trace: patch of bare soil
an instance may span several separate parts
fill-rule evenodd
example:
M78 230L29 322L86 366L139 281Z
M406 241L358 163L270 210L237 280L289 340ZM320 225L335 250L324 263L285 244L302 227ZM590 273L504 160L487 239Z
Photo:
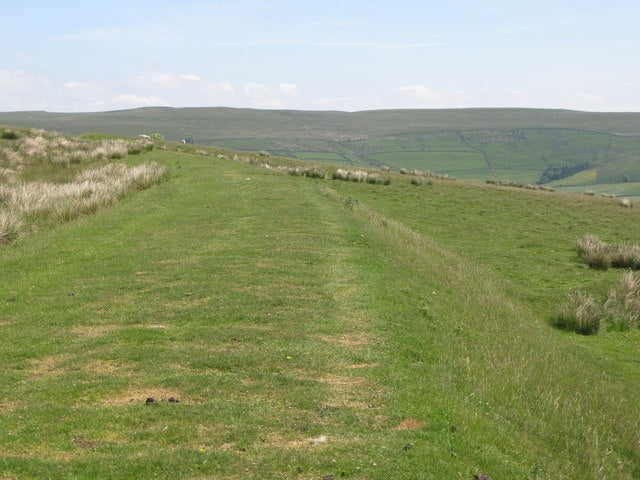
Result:
M88 338L95 338L100 337L106 335L117 328L115 325L85 325L81 326L76 326L69 331L74 335L81 337Z
M395 430L414 430L422 428L424 425L424 423L416 420L414 419L403 419L395 428Z
M379 366L379 364L377 363L361 363L357 364L352 364L347 366L347 368L352 369L362 369L373 368Z
M154 404L162 402L176 403L180 403L185 401L180 394L181 393L174 390L159 388L149 388L139 387L123 392L111 394L103 399L100 403L105 406L147 405L151 406ZM189 399L186 403L191 404L200 402Z
M33 366L31 370L31 379L55 376L61 375L67 371L60 367L60 364L68 360L69 356L67 355L55 355L37 359L33 359L31 362Z

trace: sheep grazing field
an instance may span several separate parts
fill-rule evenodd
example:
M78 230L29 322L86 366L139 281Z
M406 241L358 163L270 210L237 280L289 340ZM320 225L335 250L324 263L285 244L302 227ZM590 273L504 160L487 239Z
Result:
M565 300L579 290L604 307L609 292L637 284L634 270L590 268L578 254L577 241L594 237L605 245L634 245L640 237L640 209L622 206L618 199L465 181L434 175L309 163L278 157L148 139L72 138L5 127L1 142L0 219L21 209L20 221L27 225L0 245L0 362L0 478L312 479L518 479L573 480L578 478L637 479L640 475L640 331L635 324L603 323L588 336L556 320L567 311ZM117 199L71 216L51 205L46 216L33 198L68 198L91 199L111 182L130 184L112 195ZM123 141L128 153L120 158L88 153L97 149L108 150ZM67 143L76 143L84 158L76 162ZM54 160L53 150L69 154L69 162Z

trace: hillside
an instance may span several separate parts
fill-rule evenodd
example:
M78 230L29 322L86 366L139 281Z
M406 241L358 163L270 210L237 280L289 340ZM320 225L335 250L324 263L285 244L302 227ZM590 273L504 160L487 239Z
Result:
M168 167L169 179L80 218L45 227L0 248L1 359L0 388L0 473L5 478L323 479L462 478L573 480L578 478L637 479L640 475L640 362L640 330L610 331L584 336L556 329L549 322L567 293L577 287L599 295L619 281L620 271L587 269L576 259L575 241L589 232L608 242L637 242L640 237L640 209L622 207L616 199L498 187L491 185L388 173L390 184L331 180L332 166L314 164L324 178L300 177L307 164L266 157L185 145L157 144L154 149L118 160L129 166L152 162Z
M428 170L461 178L478 180L497 179L524 183L553 182L556 189L578 191L591 190L626 196L640 194L640 113L594 113L559 110L525 109L394 110L348 112L285 111L220 108L145 108L132 110L97 113L63 113L29 112L0 113L0 123L48 129L74 135L95 131L130 137L140 134L158 132L175 141L186 140L199 144L249 151L263 151L305 160L364 167L387 165L395 169Z

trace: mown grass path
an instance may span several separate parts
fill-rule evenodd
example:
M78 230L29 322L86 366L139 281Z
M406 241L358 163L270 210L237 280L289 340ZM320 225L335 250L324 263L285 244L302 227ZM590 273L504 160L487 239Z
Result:
M592 355L583 345L536 320L529 305L510 295L502 280L478 263L445 248L414 229L348 197L379 193L382 186L350 186L287 176L228 161L156 151L147 157L171 166L172 179L102 212L24 240L0 251L2 316L1 320L0 478L242 478L359 479L470 478L483 472L493 478L633 478L638 472L638 366L616 369L623 360Z

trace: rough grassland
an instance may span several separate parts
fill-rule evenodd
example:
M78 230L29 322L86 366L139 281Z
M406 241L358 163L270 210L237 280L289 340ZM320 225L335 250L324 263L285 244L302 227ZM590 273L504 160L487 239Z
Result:
M387 186L294 177L223 159L158 151L144 157L170 166L171 180L122 201L116 207L19 241L0 250L1 363L0 380L0 478L335 479L472 479L475 474L497 479L634 479L640 476L638 331L587 338L554 330L546 319L556 299L575 285L603 289L616 279L611 273L583 270L571 250L584 228L608 241L638 237L635 209L615 209L606 199L569 197L443 182L413 186L399 176Z

